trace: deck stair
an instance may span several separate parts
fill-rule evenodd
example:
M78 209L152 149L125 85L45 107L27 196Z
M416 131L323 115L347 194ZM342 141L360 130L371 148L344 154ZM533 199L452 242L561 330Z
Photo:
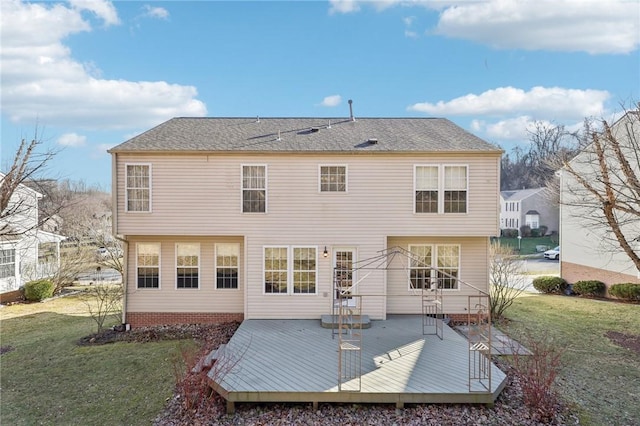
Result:
M213 350L199 360L196 364L192 369L192 373L199 373L206 369L210 369L217 360L221 357L225 350L226 344L221 344L218 348Z

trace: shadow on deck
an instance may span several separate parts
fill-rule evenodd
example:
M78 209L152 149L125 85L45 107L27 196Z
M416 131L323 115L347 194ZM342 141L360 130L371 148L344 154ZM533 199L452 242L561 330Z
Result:
M319 320L245 320L229 342L222 356L225 360L218 369L214 367L209 374L209 383L227 402L227 411L234 412L236 402L309 402L315 407L321 402L358 403L393 403L400 409L407 403L457 403L492 404L506 384L506 375L494 365L490 364L491 374L490 390L469 382L469 346L467 340L445 324L442 341L436 335L422 335L422 319L420 315L390 315L386 321L372 321L370 329L363 329L360 356L360 379L355 391L343 391L350 384L342 382L342 392L339 387L339 362L338 339L333 337L331 329L322 328Z

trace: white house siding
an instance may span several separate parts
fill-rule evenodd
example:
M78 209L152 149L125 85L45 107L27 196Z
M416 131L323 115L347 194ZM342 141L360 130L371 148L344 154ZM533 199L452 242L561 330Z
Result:
M408 250L408 246L425 244L440 245L460 245L460 252L459 279L468 284L460 283L458 290L443 290L443 309L446 313L455 314L466 314L468 305L467 296L480 294L479 290L488 291L489 270L488 251L489 239L485 237L446 237L417 236L413 237L390 237L388 243L390 247L397 246ZM393 269L388 272L387 290L388 296L387 313L392 314L418 314L422 312L421 301L421 290L409 290L409 277L408 272L402 269L409 262L400 256L396 256L392 265Z
M240 243L240 266L244 263L242 237L216 236L211 237L185 236L128 236L129 247L127 261L127 276L126 303L128 312L211 312L242 313L244 296L244 270L239 267L238 289L216 289L214 249L216 243ZM137 288L136 255L136 244L143 242L161 243L160 274L160 288ZM176 255L175 251L176 243L200 243L199 276L199 289L176 289Z
M386 236L475 237L485 238L498 233L499 153L492 154L384 155L333 154L279 155L224 154L212 155L166 155L115 153L118 186L114 190L117 204L116 233L154 236L211 237L229 235L246 237L246 295L245 318L316 318L330 312L332 259L321 257L325 246L331 251L338 246L357 247L359 260L371 257L386 246ZM263 249L264 245L313 246L318 247L318 293L314 295L263 295ZM468 214L414 214L414 166L421 164L455 164L468 165ZM124 165L133 162L152 164L152 213L124 213ZM267 214L241 214L241 164L263 164L267 166ZM348 193L318 193L318 165L347 165ZM140 302L145 309L173 309L200 310L203 302L185 296L178 300L163 291L149 297L149 304L138 299L128 310ZM374 318L382 318L386 313L386 298L366 300L365 311ZM370 284L368 290L384 293L384 279L376 284ZM145 295L154 291L144 290Z
M574 205L577 198L576 191L584 191L571 174L562 169L561 174L560 203L560 218L561 276L570 282L587 279L597 279L609 285L621 282L640 282L640 272L618 244L609 227L595 224L597 221L606 222L601 211L596 212ZM594 153L587 150L575 157L570 163L576 171L586 173L587 178L593 179L592 170L597 169L597 160ZM640 137L640 122L637 118L630 120L626 115L611 127L612 133L621 141L628 137L627 126L634 132L636 138ZM621 228L628 237L640 234L640 223L636 220L631 220ZM636 161L629 163L636 173L640 173L640 166ZM640 242L633 242L636 252L640 251ZM627 158L633 158L638 153L628 153ZM613 160L615 155L611 154L606 157ZM597 182L590 182L597 186Z

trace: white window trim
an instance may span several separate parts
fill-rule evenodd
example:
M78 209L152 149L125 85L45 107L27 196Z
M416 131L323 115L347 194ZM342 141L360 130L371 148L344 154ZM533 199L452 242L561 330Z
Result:
M307 245L288 245L284 244L280 245L267 245L263 246L262 255L262 276L261 280L262 284L262 294L266 296L293 296L297 297L312 296L317 296L319 293L318 267L320 260L319 246ZM268 248L287 248L287 291L283 293L267 293L265 290L265 286L264 279L266 270L265 265L265 253ZM294 268L294 261L293 256L295 248L314 248L316 253L315 277L316 275L315 289L315 293L294 293L294 286L293 278Z
M182 242L176 242L174 248L174 271L173 269L174 277L174 286L176 290L183 291L191 291L195 290L199 291L202 287L201 262L202 264L201 251L201 243L197 242L190 242L184 241ZM182 244L193 244L197 245L198 249L198 287L196 288L191 287L187 288L182 288L178 287L177 273L178 265L177 266L178 260L178 245Z
M470 207L469 202L469 164L450 163L442 164L439 186L442 188L442 204L439 204L439 211L441 208L441 213L447 215L447 216L452 215L465 215L469 214ZM461 213L444 213L445 187L445 169L448 167L464 167L466 170L466 180L465 184L466 198L466 207L465 212Z
M240 254L240 243L216 243L214 246L214 287L213 285L214 290L219 291L231 292L234 291L240 291L241 284L240 279L240 271L241 267L240 262L241 257ZM238 278L238 284L237 288L217 288L217 271L218 267L217 262L218 245L232 245L237 247L238 264L237 268ZM264 258L263 263L264 265Z
M125 212L129 213L138 214L145 214L152 213L152 201L153 197L152 182L153 182L152 175L152 163L137 163L125 163L124 166L124 176L125 174L124 183L125 202L124 207ZM128 166L149 166L149 209L146 211L130 211L128 208Z
M325 194L345 194L349 192L349 184L348 186L349 178L349 170L347 164L318 164L318 193ZM322 185L321 181L322 175L322 167L345 167L345 191L322 191L321 189Z
M136 268L135 274L136 282L136 287L135 285L136 290L149 291L156 291L161 289L161 282L162 284L161 276L162 266L161 268L162 258L162 244L159 242L154 242L140 241L136 243L136 251L135 249L136 264L135 268ZM138 261L138 253L139 253L138 249L140 244L156 245L159 247L158 270L158 287L154 288L155 287L138 287L138 270L139 266Z
M268 164L260 164L248 163L246 164L241 164L240 169L240 210L241 214L256 215L268 214L268 205L269 207L268 196L269 192L268 187ZM245 189L243 185L244 184L243 177L244 177L243 173L244 167L251 167L253 166L264 167L265 171L265 188L264 186L265 194L265 212L245 212L243 208L243 193Z
M469 186L469 171L470 169L468 164L446 163L441 164L425 163L423 164L415 164L413 172L413 190L412 194L413 214L421 216L436 215L445 215L449 216L454 215L468 215L470 210L469 195L470 195ZM417 169L419 167L436 167L438 171L438 211L433 213L418 213L416 210L416 195L417 187L416 183ZM463 213L444 213L445 190L444 179L445 181L445 167L466 167L466 211Z
M411 252L411 247L423 247L427 246L431 247L431 279L435 279L436 277L438 267L437 259L438 261L438 247L450 246L458 248L458 279L457 288L453 289L447 289L441 288L442 291L449 292L457 292L461 291L460 285L462 265L462 252L460 244L445 244L430 243L426 244L408 244L408 251ZM419 288L415 289L411 287L410 278L407 282L407 290L413 293L420 290Z

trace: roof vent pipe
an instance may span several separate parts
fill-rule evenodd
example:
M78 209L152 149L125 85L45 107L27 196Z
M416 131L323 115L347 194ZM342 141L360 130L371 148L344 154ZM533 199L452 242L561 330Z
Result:
M353 102L350 98L348 101L350 113L350 121L355 121L355 118L353 114L352 104Z
M281 133L279 129L278 131L278 135L276 140L279 141L281 141Z

